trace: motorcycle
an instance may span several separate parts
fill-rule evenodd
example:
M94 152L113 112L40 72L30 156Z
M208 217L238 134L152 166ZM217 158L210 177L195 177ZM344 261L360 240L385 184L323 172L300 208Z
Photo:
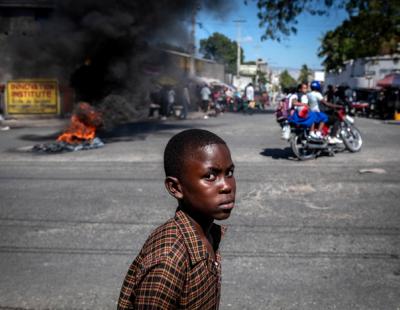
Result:
M333 156L335 153L344 151L346 149L351 152L356 152L360 151L363 143L361 134L357 127L354 124L354 119L346 114L344 110L340 110L336 112L340 122L338 134L343 143L331 144L328 143L328 138L331 128L327 125L324 126L322 130L323 139L317 139L310 137L310 133L309 128L291 122L287 119L277 119L282 128L282 138L289 141L292 151L299 160L304 160L313 159L326 152L329 156Z

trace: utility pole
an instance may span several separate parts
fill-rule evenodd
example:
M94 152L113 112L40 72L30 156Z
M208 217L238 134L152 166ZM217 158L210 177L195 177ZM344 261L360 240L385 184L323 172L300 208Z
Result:
M243 19L238 19L240 20L234 20L235 24L236 23L238 31L237 32L237 71L236 73L238 79L240 76L241 55L241 49L240 45L241 35L241 23L245 23L247 21Z
M195 2L192 9L191 24L190 44L189 49L190 54L189 67L189 72L190 76L194 76L196 74L195 69L195 56L196 50L195 35L196 19L197 11L200 7L198 1L195 1Z

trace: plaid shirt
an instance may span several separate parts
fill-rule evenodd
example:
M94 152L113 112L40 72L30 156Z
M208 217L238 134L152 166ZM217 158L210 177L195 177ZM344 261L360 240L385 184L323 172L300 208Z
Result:
M176 212L175 217L156 229L150 236L144 245L140 253L131 265L123 283L118 303L118 310L133 309L218 309L220 297L221 279L221 259L218 246L226 228L213 224L211 234L214 241L215 261L209 256L205 246L196 232L193 226L184 212L178 209Z

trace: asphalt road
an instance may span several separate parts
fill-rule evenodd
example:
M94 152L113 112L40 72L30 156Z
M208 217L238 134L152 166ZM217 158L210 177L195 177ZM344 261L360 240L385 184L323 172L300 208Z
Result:
M249 116L230 114L206 120L147 122L122 126L116 131L103 135L106 145L101 149L69 153L44 155L30 153L33 144L54 140L60 129L55 123L0 132L0 309L114 309L125 272L150 232L174 214L175 204L163 188L162 154L165 144L172 135L185 128L200 127L216 132L228 142L237 168L237 206L227 222L228 231L222 245L223 273L221 309L393 309L400 310L400 126L369 119L357 119L356 123L363 134L364 144L361 153L340 153L333 157L321 157L316 160L301 162L294 160L286 142L280 139L280 131L271 113ZM379 169L369 173L359 173L363 169Z

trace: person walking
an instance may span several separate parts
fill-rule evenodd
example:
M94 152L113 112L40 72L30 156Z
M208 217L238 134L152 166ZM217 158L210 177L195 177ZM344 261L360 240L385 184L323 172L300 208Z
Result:
M252 83L249 83L246 88L245 91L245 93L247 105L245 112L248 114L252 115L254 111L255 107L254 92L254 88Z
M205 113L204 118L207 119L208 117L208 113L210 106L211 91L207 84L204 84L200 92L201 98L201 108L204 113Z

